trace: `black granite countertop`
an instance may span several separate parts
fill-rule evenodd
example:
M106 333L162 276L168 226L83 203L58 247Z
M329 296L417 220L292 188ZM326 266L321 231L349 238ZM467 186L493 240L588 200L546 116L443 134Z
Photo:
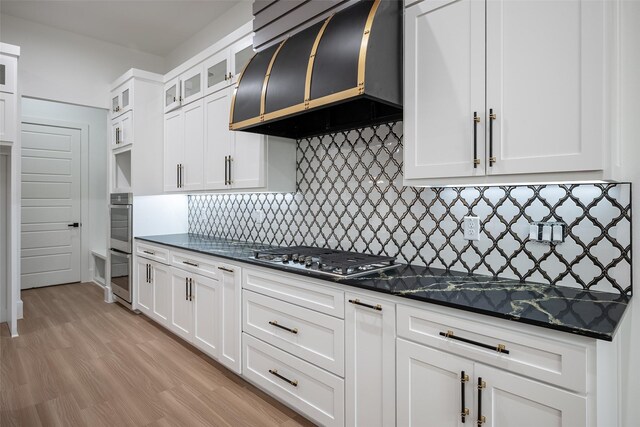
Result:
M191 234L165 235L141 237L137 239L256 265L370 290L487 315L594 338L611 341L629 301L629 296L561 286L553 286L510 279L494 278L483 275L453 272L441 269L402 264L398 264L398 268L352 279L334 279L310 271L284 267L250 259L255 249L265 249L273 246L256 243L213 238Z

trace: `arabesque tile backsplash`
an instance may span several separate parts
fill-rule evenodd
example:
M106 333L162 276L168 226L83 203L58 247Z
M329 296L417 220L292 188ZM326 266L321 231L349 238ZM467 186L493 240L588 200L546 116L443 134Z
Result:
M189 195L189 232L198 234L277 245L312 245L394 256L401 262L497 276L611 292L631 294L631 184L530 185L516 186L423 188L402 186L402 121L318 137L299 140L297 144L297 193ZM566 242L556 245L528 241L530 221L564 221L567 225ZM462 218L469 215L479 216L481 224L481 240L472 242L463 239ZM263 223L252 220L252 213L258 209L267 215Z

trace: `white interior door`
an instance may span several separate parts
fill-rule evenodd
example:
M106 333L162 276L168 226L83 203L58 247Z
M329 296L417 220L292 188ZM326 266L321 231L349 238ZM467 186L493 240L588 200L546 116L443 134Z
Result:
M22 220L21 237L21 289L81 281L81 228L69 225L79 223L81 214L80 203L81 192L80 177L80 130L54 126L24 123L22 127L22 202L21 215Z

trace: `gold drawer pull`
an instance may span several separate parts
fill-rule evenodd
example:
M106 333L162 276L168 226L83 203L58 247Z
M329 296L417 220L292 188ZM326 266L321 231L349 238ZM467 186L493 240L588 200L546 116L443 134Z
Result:
M460 341L477 346L487 349L495 351L502 354L509 354L510 352L504 344L499 344L494 346L476 341L466 338L455 336L453 331L449 330L446 332L439 332L439 335L444 337L449 338Z
M290 384L295 387L299 386L298 385L298 381L296 380L291 380L279 374L277 370L275 370L269 369L269 372L273 375L286 382Z

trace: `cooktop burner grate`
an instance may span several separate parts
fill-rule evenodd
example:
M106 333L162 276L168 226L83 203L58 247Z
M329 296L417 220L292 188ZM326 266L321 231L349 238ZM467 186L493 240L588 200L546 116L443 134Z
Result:
M395 258L393 257L366 254L321 248L302 246L294 246L296 247L279 248L255 251L253 259L279 265L285 268L291 268L302 269L332 276L348 278L385 270L395 267Z

